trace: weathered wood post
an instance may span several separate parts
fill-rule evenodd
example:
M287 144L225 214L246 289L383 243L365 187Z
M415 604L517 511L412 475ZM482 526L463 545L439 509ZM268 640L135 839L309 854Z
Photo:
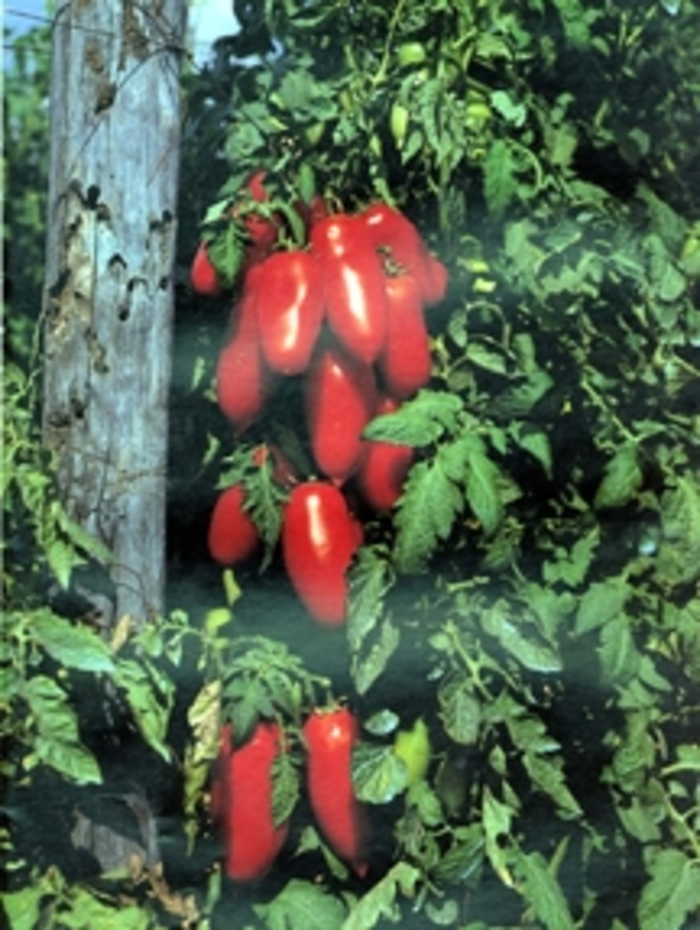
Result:
M111 576L116 590L115 602L100 604L107 627L127 612L141 623L162 609L164 589L164 531L167 443L167 410L173 312L173 283L181 112L180 75L186 17L186 0L155 0L146 4L129 0L72 0L60 6L54 22L51 97L51 152L45 298L45 363L44 438L46 446L58 452L60 489L70 515L107 545L115 558Z

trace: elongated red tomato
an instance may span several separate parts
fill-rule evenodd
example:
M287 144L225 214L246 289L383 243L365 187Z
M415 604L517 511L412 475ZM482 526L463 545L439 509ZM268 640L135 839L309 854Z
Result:
M248 560L259 549L260 537L256 526L244 508L245 494L244 488L239 484L235 484L222 492L215 504L210 521L208 536L208 548L213 559L223 565L232 567Z
M399 211L384 203L378 203L371 206L360 215L366 231L374 247L383 251L388 250L392 259L399 264L404 272L414 277L418 285L421 300L426 300L431 293L432 283L428 251L417 229L411 221Z
M273 254L261 265L261 273L264 277L264 286L256 303L263 355L271 369L285 375L299 374L306 370L320 330L324 307L322 290L320 286L320 272L316 261L310 253L301 251L290 251Z
M190 270L190 283L193 290L201 296L216 297L220 296L223 291L216 272L207 252L206 245L203 241L197 248Z
M258 416L262 411L271 387L271 376L262 356L257 315L258 285L261 265L248 272L242 297L233 312L230 333L219 357L216 376L217 400L222 411L233 424L238 434L242 433Z
M303 731L308 753L307 777L309 798L314 814L325 837L337 855L350 864L358 876L365 877L369 867L367 860L368 823L365 809L357 799L353 789L351 769L353 748L359 736L357 720L346 707L326 712L315 710L306 721Z
M340 485L351 475L359 463L362 447L362 431L373 415L376 404L376 379L371 367L355 358L336 344L328 342L318 346L305 379L305 408L313 455L319 470Z
M362 459L355 478L357 488L365 502L378 512L386 511L392 508L401 494L408 470L414 458L414 451L411 447L379 441L366 441ZM386 397L381 399L377 407L376 415L390 414L398 410L398 404L391 398Z
M386 344L377 365L388 393L396 399L406 399L429 382L432 368L429 339L425 324L419 289L415 279L409 275L385 278L385 284L388 313L388 328Z
M361 526L351 515L342 493L332 485L324 482L306 482L293 489L284 510L282 528L282 550L284 565L293 588L313 618L321 624L332 626L342 625L346 618L347 584L345 574L355 552L362 541Z
M222 830L225 850L224 868L227 875L235 881L248 882L262 878L269 870L285 842L288 834L288 823L274 824L272 799L273 791L272 768L274 761L283 748L283 735L277 723L263 722L258 724L251 738L241 747L234 749L231 743L231 729L228 725L222 728L220 754L212 787L212 806L214 815Z
M326 315L329 326L340 342L352 355L368 364L376 359L384 344L386 328L386 314L382 266L362 224L354 217L346 215L335 215L322 220L314 225L310 234L312 251L318 258L322 273Z

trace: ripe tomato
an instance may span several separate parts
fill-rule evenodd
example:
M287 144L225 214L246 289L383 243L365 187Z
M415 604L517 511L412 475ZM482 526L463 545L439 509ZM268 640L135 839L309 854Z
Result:
M194 292L202 296L217 297L221 295L222 289L214 267L209 258L205 243L201 242L196 251L190 270L190 283Z
M223 491L217 500L212 513L208 535L208 548L213 559L222 565L232 567L248 560L259 549L260 537L256 526L244 508L245 494L244 488L239 484L235 484Z
M305 380L305 410L313 455L319 470L341 485L358 466L363 447L362 431L373 415L376 404L376 382L372 368L349 354L336 344L328 342L317 347Z
M355 477L356 486L363 500L376 511L380 512L390 510L401 495L406 476L414 457L414 452L411 447L378 441L366 441L361 463ZM383 398L377 406L376 415L393 413L399 405L391 398Z
M323 279L323 288L327 320L331 329L347 351L370 365L378 356L384 344L386 328L386 314L382 268L376 253L367 239L366 232L356 218L346 215L335 215L320 221L311 229L310 238L312 251L318 257Z
M385 278L386 297L388 312L388 328L386 345L378 361L378 368L382 376L388 393L398 399L406 399L429 382L432 368L429 339L425 324L419 288L414 278L409 275Z
M264 286L256 303L263 355L271 369L285 375L296 375L306 370L320 330L323 313L323 294L319 284L320 275L316 261L310 253L301 251L290 251L273 254L261 265L261 273L264 277Z
M324 625L337 626L345 622L347 593L346 571L356 550L362 541L362 532L359 524L351 515L341 492L332 485L322 482L308 482L295 486L284 509L281 535L283 561L291 584L313 618Z
M272 796L273 790L272 771L273 763L283 747L283 735L277 723L262 722L257 725L251 738L241 747L234 749L231 744L231 729L228 725L222 728L222 744L212 790L212 802L213 812L222 830L225 849L224 871L233 880L243 882L257 881L269 870L287 838L288 822L275 826L273 819Z
M399 264L404 272L414 277L418 285L421 300L425 300L431 292L432 285L428 251L418 231L412 222L399 211L382 202L371 206L359 216L375 249L388 250L392 259Z
M316 819L329 844L338 855L350 864L359 877L365 877L369 867L365 859L367 850L368 828L365 809L354 795L351 770L353 747L359 736L357 719L346 707L328 711L315 710L304 724L303 733L308 753L307 777L309 798Z
M216 378L217 396L221 410L233 424L239 435L258 417L264 406L271 386L271 376L261 354L257 312L259 274L261 266L256 266L247 276L242 296L232 315L230 334L219 356Z

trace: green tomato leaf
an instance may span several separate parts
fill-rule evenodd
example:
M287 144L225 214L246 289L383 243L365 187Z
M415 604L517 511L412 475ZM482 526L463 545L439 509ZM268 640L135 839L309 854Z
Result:
M454 433L457 428L459 416L463 409L463 404L460 398L450 393L422 390L412 400L404 402L398 410L392 413L375 418L363 431L364 438L414 447L427 446L437 441L445 432Z
M620 577L612 577L603 582L595 582L589 586L582 598L577 612L575 624L575 631L577 635L581 635L603 626L613 619L620 615L631 592L630 586Z
M669 930L683 927L688 916L700 909L700 885L697 860L691 860L679 849L662 849L653 861L649 870L650 880L643 888L637 911L640 927L644 930Z
M360 742L353 750L352 776L355 793L359 800L373 804L387 804L406 789L408 781L408 771L406 766L395 754L392 747L379 747Z
M397 507L395 522L397 532L393 553L394 564L398 572L408 574L421 570L440 541L447 539L457 518L464 508L464 497L459 488L447 475L442 459L443 452L439 452L433 462L420 462L412 468Z
M340 927L348 913L346 907L340 899L317 884L296 879L291 879L269 904L253 904L253 909L269 930L289 930L302 927L306 930L328 930L332 927Z
M642 485L643 477L639 464L636 446L632 443L628 443L620 449L606 465L603 478L596 492L593 505L597 509L613 508L623 506L632 500Z
M539 852L526 854L518 850L513 868L521 882L520 891L531 906L547 930L574 930L575 925L567 904L564 892L549 868L545 859Z
M394 924L400 921L399 896L409 899L415 899L417 886L422 879L421 871L405 862L399 862L390 869L383 878L372 887L353 907L345 922L340 926L340 930L369 930L380 925L381 918L385 918ZM328 924L324 930L329 930L332 925Z
M95 633L85 626L77 626L47 610L33 615L33 630L37 640L50 656L66 668L78 669L83 671L113 673L115 666L107 644Z

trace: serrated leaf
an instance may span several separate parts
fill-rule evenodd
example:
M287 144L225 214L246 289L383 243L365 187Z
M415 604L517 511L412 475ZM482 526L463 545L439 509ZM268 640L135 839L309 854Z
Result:
M165 761L170 762L171 758L170 750L165 741L170 717L171 703L167 695L160 694L146 666L133 660L121 660L115 669L115 682L122 689L139 731L145 740Z
M606 465L602 481L597 490L594 500L594 508L599 509L620 507L632 500L641 487L643 480L643 476L639 466L636 445L629 443L622 447Z
M417 886L422 877L421 871L405 862L399 862L391 868L381 880L353 906L345 922L341 925L340 930L371 930L379 925L381 918L385 918L395 923L400 913L398 906L400 896L411 899L415 897ZM330 930L330 924L323 930Z
M98 635L87 627L74 625L63 618L48 612L44 611L33 616L33 631L39 643L56 661L67 668L79 669L83 671L112 673L115 667L107 643L100 639Z
M575 622L575 631L577 635L582 635L604 625L620 614L631 592L630 586L620 576L611 578L603 582L596 582L591 585L581 599Z
M361 801L373 804L387 804L406 789L408 782L408 771L405 764L398 758L391 747L379 747L360 742L353 750L352 769L352 778L356 796Z
M540 790L552 798L562 814L569 818L582 816L583 812L578 802L566 784L565 778L561 768L561 761L559 757L552 757L526 752L523 757L523 763L535 786Z
M49 739L39 736L34 743L34 748L41 761L77 784L81 785L102 783L102 777L98 763L94 755L78 742L64 742L60 740Z
M433 462L420 462L412 468L397 508L395 523L397 530L393 553L395 567L399 572L410 573L420 570L440 541L447 539L458 515L462 512L465 503L464 498L457 485L450 480L446 473L439 454Z
M446 432L455 432L457 428L458 418L463 408L461 398L446 392L422 390L412 400L404 402L399 409L392 413L375 418L363 431L364 438L414 447L426 446L435 442Z
M469 452L467 463L466 494L470 507L481 524L487 536L493 535L501 522L503 515L503 508L499 488L499 471L497 467L486 455L476 450Z
M394 583L394 577L388 553L384 547L366 547L361 548L350 573L350 595L348 611L347 636L351 653L358 653L367 636L374 630L381 615L386 594Z
M351 670L356 689L360 695L365 694L369 689L383 674L390 660L400 643L400 633L391 623L390 619L386 618L381 624L379 639L372 643L368 650L365 646L362 655L358 654L353 657Z
M347 914L347 909L340 899L317 884L293 878L274 899L266 904L254 904L253 909L258 917L263 920L268 930L295 930L302 927L306 930L329 930L329 928L341 926Z
M551 446L548 435L523 423L518 423L510 431L517 445L535 458L541 465L548 478L552 477L552 457Z
M273 789L272 804L274 825L278 827L291 817L299 797L299 779L297 770L287 752L281 752L275 759L273 766Z
M567 904L563 890L550 870L544 857L538 852L526 854L518 850L514 866L516 873L522 884L519 889L547 930L574 930L575 925Z
M542 642L539 634L530 624L527 628L527 635L513 623L497 604L489 611L483 613L482 623L486 632L496 637L504 649L525 668L544 674L562 671L562 661L552 647Z
M501 844L510 834L511 825L514 809L498 800L487 786L483 791L482 800L482 822L485 838L485 848L487 856L497 874L507 885L512 886L512 881L507 864L509 856L508 850Z
M509 145L504 140L497 140L492 145L483 163L484 177L484 192L489 212L495 217L501 216L517 192L518 186L516 175L516 166Z
M633 638L630 618L622 614L611 619L603 629L601 637L600 655L603 680L606 684L620 686L626 684L639 670L641 657Z
M692 860L681 851L676 849L663 849L656 856L649 870L650 880L643 888L637 911L640 930L681 930L685 925L686 918L700 908L700 885L697 860Z
M481 722L481 704L472 692L467 681L450 683L440 689L439 696L446 733L454 741L463 745L471 745L477 741Z

